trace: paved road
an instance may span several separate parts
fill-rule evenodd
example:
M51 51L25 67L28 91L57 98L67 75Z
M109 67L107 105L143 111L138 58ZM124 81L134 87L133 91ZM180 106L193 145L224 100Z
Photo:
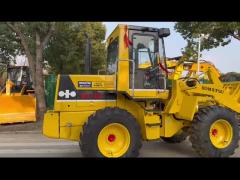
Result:
M29 133L0 133L0 157L82 157L79 147L77 142L73 142L62 140L49 139L43 136L39 133ZM188 141L178 144L167 144L161 141L154 142L145 142L140 152L140 157L197 157L197 156L191 147L191 145ZM235 153L234 157L240 157L240 147Z

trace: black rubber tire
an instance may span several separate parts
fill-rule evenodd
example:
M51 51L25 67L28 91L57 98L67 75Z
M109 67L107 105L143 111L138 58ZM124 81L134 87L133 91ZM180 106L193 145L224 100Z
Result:
M83 125L83 130L81 134L80 135L80 141L79 143L83 156L88 157L104 157L102 153L99 150L97 143L97 139L100 132L106 125L113 123L119 123L125 126L128 130L130 134L130 144L129 148L125 154L121 157L136 157L139 155L139 151L142 145L142 141L140 127L136 120L134 116L129 113L128 111L118 108L104 108L106 109L99 110L95 113L89 117L88 121Z
M193 149L202 157L228 157L234 154L235 149L238 148L239 136L239 129L238 122L235 117L236 113L233 112L225 108L218 106L211 106L200 109L196 114L194 118L193 123L190 129L190 136L189 140L191 141ZM229 122L232 127L233 131L233 135L231 143L226 148L220 149L215 147L212 143L210 139L209 134L210 128L213 123L219 119L223 119Z
M180 143L184 141L185 141L189 134L186 132L181 130L181 132L176 134L177 135L175 135L171 137L161 137L161 138L164 142L173 144L176 143Z

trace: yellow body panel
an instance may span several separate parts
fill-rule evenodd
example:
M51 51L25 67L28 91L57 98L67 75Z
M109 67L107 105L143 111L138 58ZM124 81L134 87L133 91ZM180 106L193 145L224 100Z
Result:
M125 26L126 25L120 25L118 26L119 28L119 33L118 31L119 35L119 60L125 60L127 59L128 61L129 57L129 48L126 47L124 42ZM127 32L128 34L128 29Z
M197 97L193 96L184 95L183 98L182 105L181 103L179 111L175 114L177 118L182 119L188 120L192 120L194 116L194 115L197 111L198 99Z
M85 111L83 112L61 112L60 115L60 138L64 139L68 139L78 141L80 137L80 135L82 128L83 124L87 121L89 116L95 112L96 111Z
M131 89L127 91L129 95L136 99L156 98L163 99L161 100L168 99L169 95L169 91L168 90L158 89L135 89L133 90Z
M95 111L99 109L101 109L105 107L112 107L116 105L116 101L115 100L109 101L103 101L105 100L99 101L90 100L82 101L77 101L62 102L59 100L57 100L55 104L56 104L54 108L55 111L72 111L76 112L81 111Z
M188 126L188 122L187 122L183 120L177 120L172 117L172 115L168 114L164 114L166 115L163 115L162 125L161 132L161 136L164 137L171 137L179 132L179 130L186 126Z
M60 115L60 127L64 127L69 126L69 127L76 126L82 126L85 122L85 121L89 116L95 112L96 111L86 111L82 112L61 112Z
M118 63L118 81L117 88L119 91L126 92L129 88L129 71L128 73L129 65L129 61L125 60L120 60Z
M119 25L118 31L119 35L119 57L117 65L118 65L117 88L120 91L126 92L129 88L129 49L125 47L125 44L123 40L124 38L124 25Z
M82 131L82 126L77 126L69 127L65 126L67 127L60 127L60 137L61 139L65 139L75 141L79 141L80 132Z
M46 112L44 116L43 129L43 134L48 137L53 138L59 138L59 120L60 122L59 116L59 112L49 111L47 113Z
M146 130L146 139L149 140L159 139L160 137L161 131L160 133L161 129L160 128L161 120L159 115L148 114L144 116L145 127L144 127Z

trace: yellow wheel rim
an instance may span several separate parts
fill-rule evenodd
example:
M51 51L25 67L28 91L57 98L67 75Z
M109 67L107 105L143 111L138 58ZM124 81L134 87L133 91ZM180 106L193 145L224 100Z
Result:
M104 127L100 132L98 136L98 147L101 153L106 157L120 157L126 153L130 145L130 136L129 132L127 128L121 124L117 123L113 123Z
M216 121L211 125L210 130L210 139L213 145L217 148L222 149L227 147L231 143L233 135L233 130L231 125L228 121L221 119Z

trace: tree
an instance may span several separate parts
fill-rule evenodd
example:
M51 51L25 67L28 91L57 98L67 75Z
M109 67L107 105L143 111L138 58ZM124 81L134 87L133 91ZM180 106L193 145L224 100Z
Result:
M192 39L193 40L187 40L187 44L185 48L182 49L182 55L183 53L181 60L186 61L195 61L198 57L198 42L197 44L196 40ZM201 58L201 55L200 56Z
M0 23L0 57L1 63L8 64L9 62L14 60L14 56L22 54L21 53L21 49L18 42L16 40L15 34L10 31L9 30L8 25L7 27L6 23Z
M105 38L106 29L101 22L60 22L56 24L55 34L50 40L49 45L46 49L45 54L45 58L48 62L51 67L54 73L59 74L59 73L64 74L76 74L83 73L84 69L84 58L85 54L86 38L84 34L87 33L91 41L91 45L92 49L91 53L92 59L92 73L96 74L99 69L103 69L106 61L106 56L105 43L103 42Z
M43 68L43 60L47 60L52 68L53 72L57 73L66 74L82 73L84 68L84 52L86 39L84 33L88 34L91 40L92 48L92 73L97 73L98 70L104 67L106 60L106 55L105 44L103 41L105 37L106 29L101 22L55 22L57 23L49 22L14 22L10 23L0 23L0 47L0 51L9 62L12 57L23 54L27 56L29 62L30 72L34 83L37 101L37 119L42 120L46 109L43 74L42 70Z
M45 98L44 91L43 66L43 53L48 44L48 42L54 31L55 27L55 22L49 22L47 23L43 22L7 22L6 25L12 32L10 35L6 33L11 38L4 38L12 42L10 44L16 44L15 51L21 52L27 56L31 75L33 80L33 84L35 88L35 91L37 103L37 119L41 121L43 119L46 108ZM14 47L9 47L11 48L6 48L9 54ZM12 54L17 53L13 51Z
M188 51L188 56L191 55L195 55L196 57L196 53L197 52L192 49L196 49L197 43L196 39L199 38L199 34L204 34L208 36L207 38L203 38L201 42L201 51L205 49L208 50L215 48L219 46L224 46L230 43L232 39L233 38L237 40L240 40L240 22L177 22L174 27L176 31L180 33L185 40L187 40L188 43L183 53L187 54L186 52Z
M227 82L240 81L240 73L234 72L229 72L227 73L222 75L220 79L224 82Z

